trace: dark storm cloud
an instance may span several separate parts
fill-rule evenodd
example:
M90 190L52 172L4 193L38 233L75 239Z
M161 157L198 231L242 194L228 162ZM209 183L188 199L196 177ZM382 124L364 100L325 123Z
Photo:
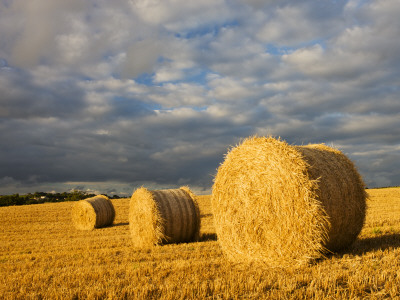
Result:
M23 119L36 118L59 117L66 117L76 115L85 108L85 104L83 100L83 92L81 88L77 87L76 83L67 81L54 82L50 85L44 85L36 80L32 75L20 70L15 70L8 68L0 68L0 92L1 98L0 117L8 119L19 118Z
M130 194L134 188L145 185L151 188L169 188L185 184L202 193L210 192L213 177L228 148L236 144L243 138L254 134L279 136L291 143L302 144L323 142L343 150L357 165L368 186L399 185L400 105L399 99L400 67L399 19L400 5L396 0L378 1L214 1L101 1L51 1L39 0L32 2L16 1L0 1L0 135L2 142L0 153L0 193L40 190L61 190L77 188L90 191Z

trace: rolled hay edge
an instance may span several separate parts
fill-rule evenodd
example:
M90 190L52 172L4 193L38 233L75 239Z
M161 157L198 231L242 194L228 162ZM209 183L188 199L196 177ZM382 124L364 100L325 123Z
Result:
M200 214L198 205L195 196L188 187L182 187L178 189L156 190L151 191L141 187L132 194L129 211L129 223L132 239L134 246L140 248L171 243L176 243L197 241L199 237L200 225Z
M251 262L258 261L273 267L300 265L322 256L328 251L336 251L348 247L355 239L361 230L364 223L366 206L365 186L353 163L340 151L324 145L292 146L283 141L269 137L250 137L229 151L220 167L215 178L212 193L212 201L214 220L219 242L225 254L233 261Z
M76 229L83 230L92 230L96 228L100 228L109 226L113 224L115 217L115 210L113 205L111 201L107 196L101 195L97 195L97 196L81 200L73 204L71 215L72 221Z

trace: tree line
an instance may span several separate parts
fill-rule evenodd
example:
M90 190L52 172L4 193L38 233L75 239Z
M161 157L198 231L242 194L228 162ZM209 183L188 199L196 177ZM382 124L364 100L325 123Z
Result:
M38 192L25 194L25 195L14 194L10 195L0 195L0 206L24 205L35 204L39 204L47 202L56 202L73 201L77 201L91 197L95 196L95 194L88 193L86 192L73 190L72 192L54 193ZM118 199L121 198L117 195L109 196L107 194L103 194L111 199Z

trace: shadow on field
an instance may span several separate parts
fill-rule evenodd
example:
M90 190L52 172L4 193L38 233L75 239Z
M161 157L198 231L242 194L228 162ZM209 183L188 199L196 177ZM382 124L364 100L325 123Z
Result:
M212 217L214 215L210 213L208 214L204 214L200 215L201 218L210 217Z
M199 239L199 242L214 241L218 240L217 239L217 234L215 233L205 233L201 234L201 235Z
M130 224L127 222L125 223L119 223L111 225L114 227L121 226L125 226Z
M373 251L380 250L384 250L390 248L396 248L400 247L400 234L383 234L375 237L367 238L357 239L351 247L345 252L340 254L346 254L361 255Z

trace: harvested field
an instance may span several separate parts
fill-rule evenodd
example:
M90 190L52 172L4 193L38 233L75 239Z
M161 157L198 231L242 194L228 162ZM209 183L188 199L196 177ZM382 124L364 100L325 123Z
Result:
M72 226L69 213L74 202L54 203L0 208L0 299L118 299L122 298L137 299L239 299L257 299L261 298L284 299L350 299L364 298L379 299L400 297L400 188L366 190L370 195L365 225L355 243L347 250L318 261L314 264L285 270L262 268L255 265L246 266L229 262L223 254L216 239L211 209L210 196L197 196L201 217L200 241L195 243L171 244L143 250L133 248L128 221L129 199L112 200L116 211L116 218L113 226L89 231L79 231Z

